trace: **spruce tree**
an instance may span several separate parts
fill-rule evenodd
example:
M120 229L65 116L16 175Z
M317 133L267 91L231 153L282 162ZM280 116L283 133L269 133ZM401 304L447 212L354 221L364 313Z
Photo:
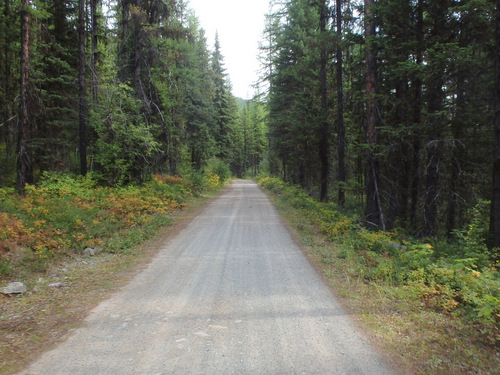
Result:
M28 107L29 99L29 87L30 79L29 75L30 63L30 4L29 0L22 0L21 5L21 54L20 69L21 73L20 86L20 102L18 128L17 168L17 173L16 188L18 192L22 193L27 183L33 183L32 165L31 152L29 148L29 143L31 139L31 135L30 108Z
M215 121L215 113L213 100L215 88L211 73L210 55L207 46L205 35L203 30L198 30L197 20L191 19L191 31L194 37L191 42L187 41L186 47L187 51L186 62L182 67L183 71L182 75L185 79L184 85L186 89L185 97L184 110L186 121L186 138L191 165L197 170L201 170L208 160L213 157L216 151L215 139L215 135L212 129L212 125Z
M321 110L319 132L318 136L319 140L320 179L320 191L319 195L321 201L328 201L329 173L330 168L329 155L330 136L328 112L327 77L327 67L329 59L329 48L327 48L328 39L327 38L327 27L329 19L329 10L326 0L322 0L319 4L320 36L319 34L320 52L320 70L319 79L321 102Z
M490 237L489 241L490 247L500 249L500 0L496 0L495 20L496 24L495 33L495 42L494 65L495 70L494 93L494 107L495 111L494 120L494 148L493 171L493 181L492 185L493 189L493 196L491 208L490 229ZM498 250L496 255L498 258Z
M366 204L365 215L368 225L374 227L379 227L385 231L385 222L383 212L379 183L379 162L376 155L377 139L377 130L379 119L377 111L377 65L374 44L376 26L374 16L374 0L364 0L365 51L366 77L366 138L367 144L366 169Z
M320 71L320 50L317 41L319 34L319 9L315 5L303 0L295 0L285 5L286 17L278 18L280 23L275 25L278 29L273 29L275 46L270 46L275 52L271 55L273 67L273 73L270 77L269 107L271 147L277 159L281 161L281 171L286 180L303 186L310 189L319 183L320 175L317 167L319 163L319 139L321 118Z
M232 128L234 120L234 107L233 98L229 88L227 77L224 65L224 59L221 50L220 42L217 34L215 38L214 50L212 56L211 68L214 85L214 96L213 100L215 113L214 122L212 130L216 145L216 157L229 162L232 146Z
M78 79L79 91L79 140L80 162L80 172L84 177L87 173L87 111L86 84L86 66L85 39L86 41L85 34L86 25L85 18L86 18L85 11L85 0L79 0L78 21L79 67Z
M343 49L342 45L343 41L342 32L342 24L343 20L342 11L342 0L336 0L336 12L335 16L336 22L336 67L337 105L337 115L336 120L338 143L338 180L339 184L338 193L338 203L342 208L345 204L345 184L347 179L346 172L345 150L346 146L344 118L344 104L343 71Z

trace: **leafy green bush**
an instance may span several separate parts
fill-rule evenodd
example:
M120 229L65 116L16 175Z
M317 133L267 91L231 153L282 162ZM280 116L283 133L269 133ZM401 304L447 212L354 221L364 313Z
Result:
M474 259L475 265L481 268L487 268L490 266L490 262L492 255L487 246L487 242L489 219L489 209L491 201L482 201L469 211L470 221L463 229L454 231L457 238L457 243L453 251L450 255L453 257Z
M265 177L258 180L259 184L264 188L276 194L282 194L285 188L285 183L280 179L272 177Z
M216 157L210 159L204 169L205 173L209 175L211 174L219 177L220 183L224 183L231 178L231 173L229 165L224 161Z

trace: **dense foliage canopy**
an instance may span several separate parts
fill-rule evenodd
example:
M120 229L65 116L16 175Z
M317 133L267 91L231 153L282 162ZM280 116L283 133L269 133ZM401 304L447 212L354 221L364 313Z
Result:
M398 227L418 237L448 236L469 220L469 211L479 202L492 200L491 245L500 246L500 74L500 1L488 0L293 0L271 1L262 46L264 94L252 102L238 101L232 94L218 37L212 51L188 3L181 0L121 0L105 2L97 0L13 0L0 3L0 184L17 186L20 192L26 184L36 182L44 171L68 171L84 174L91 172L102 184L113 185L147 181L153 173L179 174L189 170L201 170L215 158L229 166L234 176L257 175L265 164L271 173L302 186L323 201L336 200L342 208L357 211L365 226L387 230Z
M263 52L269 89L268 101L270 114L271 170L290 182L299 184L325 200L322 165L326 163L335 187L328 190L329 197L358 210L366 225L381 229L402 228L420 237L450 234L466 222L471 208L481 201L493 199L492 189L495 103L499 103L493 86L499 77L494 65L498 54L494 48L499 38L494 31L498 22L499 3L491 0L410 0L406 1L380 0L322 1L291 0L275 2L268 19ZM322 74L324 53L328 56L326 74ZM327 153L320 153L326 135L328 140ZM323 108L325 79L327 99L326 112ZM321 128L326 121L328 128L326 132Z
M215 156L229 165L235 175L257 171L265 149L264 107L260 102L239 103L232 95L218 38L212 52L207 46L206 38L193 12L184 1L138 1L122 0L106 2L95 0L45 1L31 0L1 2L0 7L0 109L0 183L11 186L16 179L20 192L27 183L37 182L44 171L67 171L84 174L90 172L104 184L112 185L146 181L154 173L178 174L191 169L200 170Z

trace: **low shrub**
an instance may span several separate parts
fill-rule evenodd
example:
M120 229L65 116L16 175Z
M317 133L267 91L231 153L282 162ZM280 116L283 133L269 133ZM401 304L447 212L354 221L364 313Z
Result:
M358 217L341 212L333 204L325 204L315 201L298 187L289 185L277 178L265 177L258 181L262 187L279 196L282 201L300 211L300 216L308 219L336 247L341 248L336 259L347 259L354 263L347 269L342 269L342 273L349 273L349 277L359 277L368 282L385 283L406 290L408 298L416 298L428 308L439 310L443 312L462 316L471 323L485 326L488 337L495 341L500 341L500 276L498 270L498 264L486 248L487 220L487 209L490 202L481 202L470 213L470 223L462 230L455 232L455 241L435 241L431 244L394 233L367 230L360 226ZM322 256L323 263L335 265L335 258Z
M173 212L184 208L187 197L198 194L208 186L212 188L219 187L218 179L208 174L194 181L176 176L155 175L146 183L140 186L132 185L112 188L99 186L91 177L77 177L56 173L45 173L39 184L26 186L25 195L19 196L12 190L0 188L0 277L10 274L14 268L21 266L28 259L33 264L45 264L55 257L74 252L81 252L88 247L101 247L104 251L125 252L148 236L160 226L168 223ZM15 253L29 251L29 255L17 256Z
M217 183L222 184L231 178L231 172L229 164L223 160L215 157L208 160L207 164L204 169L205 174L210 177L211 176L217 176L219 180Z

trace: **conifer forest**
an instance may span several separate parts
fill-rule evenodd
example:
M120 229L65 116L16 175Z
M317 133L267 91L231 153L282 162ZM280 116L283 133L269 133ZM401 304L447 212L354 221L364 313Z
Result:
M174 175L201 170L214 161L226 164L235 178L269 173L301 186L318 201L329 201L346 210L358 211L365 227L389 231L396 228L418 238L446 237L470 221L470 212L479 204L484 205L482 220L490 248L500 247L500 0L271 0L260 50L261 76L254 100L244 101L233 96L218 38L211 47L187 0L5 0L0 5L0 185L22 191L27 184L35 184L46 172L91 175L103 186L140 184L156 173Z
M305 255L347 305L348 310L394 358L403 358L422 374L497 374L500 361L500 53L500 0L270 0L256 56L261 64L251 100L234 96L222 35L207 35L188 0L0 0L0 284L25 280L29 286L38 285L59 264L85 258L88 251L102 251L110 263L117 259L133 263L155 250L142 251L144 244L180 217L188 218L232 179L255 179L268 194ZM39 344L54 335L42 325L47 314L59 319L53 326L63 325L66 314L49 289L54 315L35 289L21 298L0 297L12 310L0 309L0 353L14 354L8 365L15 374ZM25 320L33 308L44 318ZM73 293L74 288L60 288L60 294ZM91 292L82 276L82 290ZM249 245L247 252L264 253ZM225 17L245 17L244 11ZM244 35L243 26L233 34Z

